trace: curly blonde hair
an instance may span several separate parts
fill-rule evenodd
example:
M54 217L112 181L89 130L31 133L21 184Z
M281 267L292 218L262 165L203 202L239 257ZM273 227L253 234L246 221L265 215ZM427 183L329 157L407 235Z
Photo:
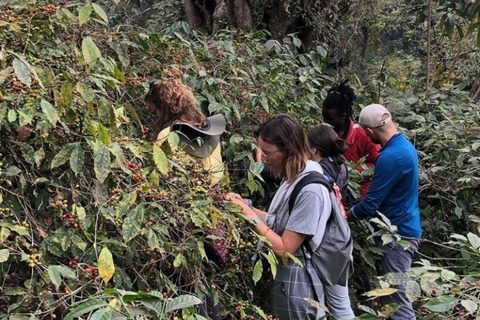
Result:
M206 126L206 117L196 108L196 101L194 96L190 89L185 86L181 80L181 71L175 68L162 70L164 77L160 80L155 81L150 84L149 90L144 98L145 102L154 105L157 117L156 122L152 130L152 136L156 138L159 132L177 122L184 122L200 128ZM160 109L161 113L158 112Z

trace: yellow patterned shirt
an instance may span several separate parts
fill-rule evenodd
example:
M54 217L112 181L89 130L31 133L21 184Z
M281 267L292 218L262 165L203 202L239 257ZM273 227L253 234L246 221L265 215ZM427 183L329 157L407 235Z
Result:
M196 156L191 155L184 151L180 151L184 156L184 160L188 162L190 159L202 164L204 169L210 172L210 185L213 186L217 184L222 180L224 173L224 165L222 161L221 152L221 147L220 142L208 157L201 158ZM158 134L156 143L160 148L167 139L169 144L172 149L179 147L174 145L174 143L172 139L170 127L167 127Z

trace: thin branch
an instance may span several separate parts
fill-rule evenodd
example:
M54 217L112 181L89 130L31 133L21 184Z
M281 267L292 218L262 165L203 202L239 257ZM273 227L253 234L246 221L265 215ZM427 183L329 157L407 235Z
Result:
M428 7L427 28L427 45L426 66L426 90L428 90L430 83L430 70L431 40L431 28L432 8L432 0L428 0Z

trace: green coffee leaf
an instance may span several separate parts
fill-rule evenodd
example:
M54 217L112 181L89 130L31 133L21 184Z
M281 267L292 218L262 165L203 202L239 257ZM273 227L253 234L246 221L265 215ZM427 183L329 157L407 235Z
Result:
M263 271L263 265L261 259L259 259L255 264L253 272L253 280L255 284L259 281L262 275Z
M11 109L10 109L8 113L8 121L11 123L17 120L17 114L15 110Z
M478 306L477 302L470 300L463 300L462 299L461 304L469 313L474 314L474 312L476 312L478 308Z
M104 247L101 251L98 261L98 266L99 274L102 278L104 281L106 285L110 279L111 279L115 272L115 268L112 255L108 248Z
M88 313L97 309L108 306L108 304L106 301L99 299L91 299L81 303L75 307L65 316L64 320L72 320L79 317L84 314Z
M108 307L104 308L100 308L89 317L89 320L108 320L112 319L112 309Z
M11 233L9 229L5 227L1 227L0 230L0 243L2 243L9 237Z
M76 206L75 209L78 219L79 223L85 228L86 228L85 224L86 214L85 209L84 207Z
M97 127L98 136L98 140L104 142L106 145L110 146L111 144L111 139L109 135L108 131L103 125L99 123Z
M43 148L41 148L36 151L35 151L34 155L35 163L37 166L38 168L41 164L41 163L45 157L45 152Z
M116 209L116 217L119 218L123 217L123 215L127 212L131 205L135 203L137 196L137 192L135 191L130 192L132 193L124 193L122 198L119 202Z
M58 104L64 108L68 108L72 106L73 98L73 92L72 85L70 82L66 82L62 85Z
M108 176L110 172L110 153L107 147L105 146L101 146L95 151L94 156L94 169L96 177L99 181L99 182L103 183Z
M31 81L32 83L30 71L31 73L31 66L29 63L22 59L15 58L12 63L14 71L16 76L20 81L21 82L29 87L31 86Z
M124 220L122 227L124 242L127 243L139 234L139 232L143 225L144 219L144 212L143 208L139 206L138 208L132 209Z
M53 265L52 265L48 267L48 274L52 282L57 288L59 287L61 283L61 279L60 274L58 271L57 267Z
M95 65L97 60L101 57L101 52L90 37L87 37L83 39L82 44L82 53L87 64L91 66Z
M72 149L71 150L70 146L68 146L66 147L56 154L52 160L51 165L51 169L53 169L62 165L68 160Z
M441 276L445 281L449 281L454 279L456 277L456 273L452 271L444 269L444 270L441 271Z
M79 16L79 24L81 25L89 21L91 13L93 12L92 7L90 4L86 4L80 9Z
M202 303L202 300L194 296L185 294L175 298L168 302L165 308L165 313L176 310L187 308L192 306L197 305Z
M80 95L85 102L88 103L92 102L95 96L95 93L93 89L89 86L82 82L78 82L76 85L76 90Z
M468 233L467 235L469 242L472 246L474 249L478 249L480 246L480 237L472 233Z
M173 264L176 268L180 266L186 267L187 265L187 261L185 257L180 253L175 258Z
M153 146L153 157L155 164L161 173L165 175L168 171L168 160L164 152L155 144Z
M423 307L425 307L432 311L437 312L444 312L448 311L452 309L456 306L458 302L458 298L452 296L446 295L442 296L441 296L430 299Z
M8 249L4 249L0 250L0 263L2 263L8 260L10 252L10 250Z
M74 145L71 151L70 158L70 166L72 170L75 174L78 174L82 170L84 163L84 151L80 144L75 144L77 145Z
M104 10L97 4L96 3L92 3L91 5L93 8L96 14L103 20L107 23L108 23L108 17Z
M56 124L60 119L58 114L54 107L47 101L43 99L42 98L41 105L40 103L42 111L46 116L50 123L55 126Z
M148 175L148 180L150 184L151 184L153 188L157 189L159 188L160 178L160 177L156 170L153 170L149 176Z

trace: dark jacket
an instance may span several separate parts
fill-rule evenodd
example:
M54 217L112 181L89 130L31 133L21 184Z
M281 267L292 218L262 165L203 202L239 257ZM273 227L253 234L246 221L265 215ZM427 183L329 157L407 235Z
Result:
M347 196L348 187L349 179L349 175L347 167L344 163L338 168L334 161L331 157L329 157L324 159L319 162L325 174L329 176L334 179L340 190L342 197L343 202L345 203Z

